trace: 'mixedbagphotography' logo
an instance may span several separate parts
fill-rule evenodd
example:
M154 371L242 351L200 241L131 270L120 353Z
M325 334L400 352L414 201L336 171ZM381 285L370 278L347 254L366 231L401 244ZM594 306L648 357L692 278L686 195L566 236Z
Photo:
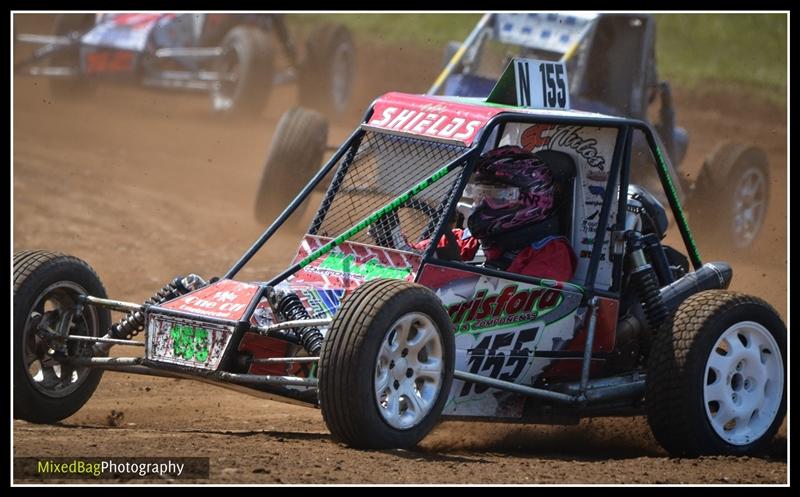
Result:
M15 479L114 479L206 479L209 474L209 458L152 458L72 457L49 458L45 457L15 457L14 462L14 471Z

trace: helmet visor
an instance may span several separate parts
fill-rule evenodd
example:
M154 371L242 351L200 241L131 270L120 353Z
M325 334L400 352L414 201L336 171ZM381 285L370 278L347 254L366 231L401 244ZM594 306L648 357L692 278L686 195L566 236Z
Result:
M509 206L517 202L520 197L520 189L512 186L488 183L469 183L465 189L465 195L472 198L474 207L478 205L483 201L493 209L501 209Z

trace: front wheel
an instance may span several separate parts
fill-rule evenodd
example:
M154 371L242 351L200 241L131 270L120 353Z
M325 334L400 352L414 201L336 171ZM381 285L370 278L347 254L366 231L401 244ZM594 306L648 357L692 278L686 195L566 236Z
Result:
M670 326L656 334L651 350L645 402L648 422L657 440L672 456L692 456L707 454L745 455L759 451L767 445L780 427L786 411L786 327L774 309L761 299L730 291L712 290L693 295L681 304Z
M319 377L319 399L323 417L334 438L354 447L367 449L412 448L427 435L439 418L452 383L455 352L452 324L438 297L430 290L420 285L396 280L373 280L356 289L342 304L325 339L320 356Z
M23 251L14 255L13 338L13 376L14 418L39 423L52 423L71 416L85 404L94 392L102 376L102 370L72 366L69 359L97 355L90 342L63 340L66 335L101 336L111 325L110 311L89 306L79 310L79 295L90 295L105 298L106 292L98 276L88 264L81 260L67 255L42 251Z

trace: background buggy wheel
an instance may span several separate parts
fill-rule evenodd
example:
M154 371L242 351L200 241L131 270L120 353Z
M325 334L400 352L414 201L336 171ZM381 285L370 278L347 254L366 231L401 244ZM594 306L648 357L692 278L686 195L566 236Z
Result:
M319 396L323 417L334 438L357 448L411 448L427 435L438 419L450 390L454 367L454 339L450 319L437 296L430 290L420 285L396 280L374 280L364 284L347 297L335 317L323 344L319 370Z
M102 377L102 370L87 368L73 368L47 353L53 344L36 331L46 328L57 330L65 314L73 310L78 301L78 295L85 294L106 298L106 292L99 278L89 265L81 260L71 256L43 251L24 251L14 255L14 417L32 422L49 423L66 418L78 411L90 398ZM81 315L73 320L68 334L99 336L111 326L110 311L86 305ZM93 355L91 344L83 342L66 342L65 353L67 357Z
M314 111L295 106L281 117L273 137L256 194L255 217L262 224L271 223L287 206L320 168L327 143L328 123L324 116ZM303 209L302 205L298 211Z
M769 184L770 180L768 160L764 151L751 145L728 143L722 143L711 155L703 166L697 181L697 185L688 204L692 216L690 221L695 221L703 231L711 232L728 246L741 251L749 250L756 241L765 221L769 200ZM724 208L725 222L719 222L719 209Z
M73 78L62 78L54 77L49 80L49 89L52 96L57 100L61 98L65 99L87 97L93 94L97 87L97 82L85 77L80 76ZM75 32L86 33L94 26L96 17L92 14L60 14L55 17L52 33L57 36L67 36ZM49 65L56 67L69 67L78 69L81 67L80 50L78 45L71 48L55 54L49 59Z
M256 116L260 114L267 102L272 88L274 64L274 54L268 35L259 29L248 26L237 26L229 31L222 41L223 55L218 58L213 65L214 70L219 73L222 80L211 92L212 107L215 112L241 116Z
M355 50L350 32L343 25L333 24L323 24L315 29L308 38L306 45L306 56L300 68L298 77L299 99L301 104L319 111L332 118L340 118L347 112L350 103L355 72Z
M733 292L713 290L694 295L681 304L670 326L666 326L656 335L651 349L645 401L648 422L657 440L672 455L728 454L735 455L750 454L762 449L768 444L782 423L786 410L786 327L774 309L761 299Z

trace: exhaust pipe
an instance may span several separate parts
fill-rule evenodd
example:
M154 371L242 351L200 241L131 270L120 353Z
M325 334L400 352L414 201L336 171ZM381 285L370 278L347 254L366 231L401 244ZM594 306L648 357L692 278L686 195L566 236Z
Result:
M727 289L732 279L732 269L729 264L722 262L705 263L701 268L696 271L687 274L676 281L660 289L661 300L670 314L674 313L683 301L693 294L706 290L719 289Z

